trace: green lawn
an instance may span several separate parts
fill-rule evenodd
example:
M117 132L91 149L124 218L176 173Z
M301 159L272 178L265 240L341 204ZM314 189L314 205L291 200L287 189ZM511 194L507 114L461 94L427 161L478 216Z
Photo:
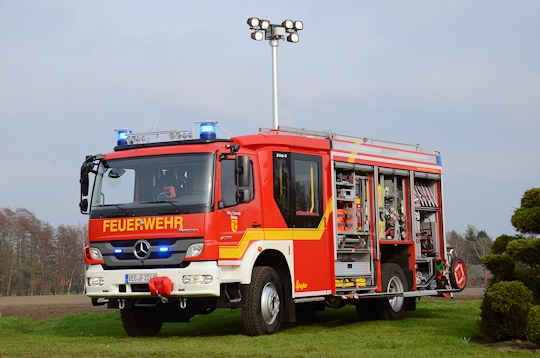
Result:
M308 323L283 324L279 333L271 336L248 337L243 334L240 310L218 310L210 315L196 316L188 323L165 323L159 336L148 338L128 338L124 332L118 312L77 314L54 320L38 321L16 318L0 318L0 357L13 356L104 357L385 357L493 357L518 355L522 357L539 357L532 353L503 353L471 343L470 339L480 335L478 323L480 301L421 300L417 306L417 310L409 313L406 319L399 321L381 321L359 322L353 306L319 312L314 320Z

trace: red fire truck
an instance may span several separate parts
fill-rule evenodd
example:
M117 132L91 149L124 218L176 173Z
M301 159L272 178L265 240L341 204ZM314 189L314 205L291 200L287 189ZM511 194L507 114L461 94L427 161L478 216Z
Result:
M402 319L408 310L414 310L417 297L430 295L449 296L466 288L465 264L446 246L443 207L442 163L440 154L423 152L419 146L293 128L261 129L258 134L231 137L215 122L198 122L191 129L135 134L128 130L118 130L118 144L109 154L88 156L81 167L81 212L89 214L88 243L83 254L86 265L86 292L94 304L120 310L124 329L129 336L157 335L164 322L188 322L193 315L210 313L217 308L241 308L245 332L252 336L277 333L281 323L312 316L326 307L338 308L348 304L355 305L360 319Z

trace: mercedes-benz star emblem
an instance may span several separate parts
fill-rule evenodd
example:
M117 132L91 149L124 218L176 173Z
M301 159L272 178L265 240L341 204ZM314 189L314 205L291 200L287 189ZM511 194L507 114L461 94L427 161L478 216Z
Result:
M133 252L135 257L140 260L144 260L148 258L151 254L150 249L150 244L148 241L144 240L140 240L135 243Z

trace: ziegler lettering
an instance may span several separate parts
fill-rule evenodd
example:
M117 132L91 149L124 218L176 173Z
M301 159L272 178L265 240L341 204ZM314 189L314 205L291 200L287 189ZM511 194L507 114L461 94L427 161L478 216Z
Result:
M179 216L172 217L160 217L138 218L112 219L107 219L103 220L103 226L102 228L103 232L132 232L139 231L162 230L168 230L175 229L179 231L183 228L183 217Z
M302 283L298 280L296 280L296 290L300 291L306 289L307 289L308 285L307 283Z

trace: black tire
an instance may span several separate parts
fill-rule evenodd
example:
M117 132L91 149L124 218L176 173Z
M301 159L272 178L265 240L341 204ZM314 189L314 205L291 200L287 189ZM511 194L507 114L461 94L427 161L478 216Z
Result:
M251 284L247 286L246 301L245 305L242 309L242 318L244 327L246 334L250 336L269 335L277 332L280 326L283 308L282 291L280 280L276 272L273 268L266 266L259 266L253 268Z
M376 320L377 318L376 310L375 312L376 307L374 307L374 300L372 299L361 299L357 301L355 305L357 314L360 321L367 321Z
M374 304L376 313L380 319L389 320L398 320L403 318L406 316L408 305L407 299L402 296L395 296L381 299L376 299ZM383 292L400 293L408 291L407 281L404 272L399 265L392 263L386 263L381 265L382 276Z
M124 329L127 335L132 337L143 336L152 336L156 335L160 332L163 322L158 311L152 308L146 307L136 307L128 309L121 309L121 318Z
M467 281L467 276L466 267L463 261L459 258L454 258L451 263L449 277L452 288L457 289L465 289Z
M297 322L308 321L312 321L315 317L317 310L317 303L313 302L309 302L305 303L302 303L296 304L295 309L295 317Z

